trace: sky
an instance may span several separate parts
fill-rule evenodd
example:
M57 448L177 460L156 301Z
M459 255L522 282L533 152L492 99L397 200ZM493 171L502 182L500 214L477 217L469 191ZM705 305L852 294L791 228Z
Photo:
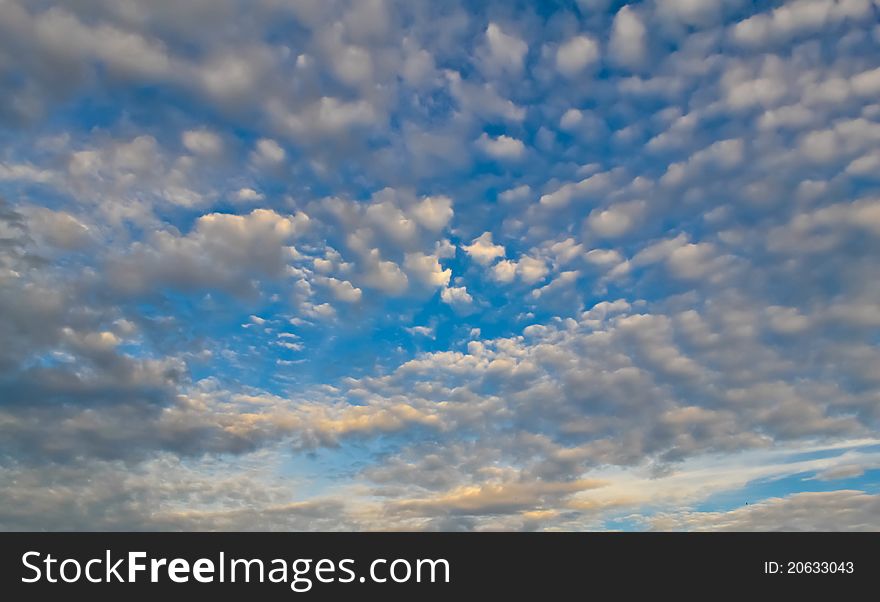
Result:
M880 0L696 0L537 2L341 0L0 0L0 530L878 530L880 524Z

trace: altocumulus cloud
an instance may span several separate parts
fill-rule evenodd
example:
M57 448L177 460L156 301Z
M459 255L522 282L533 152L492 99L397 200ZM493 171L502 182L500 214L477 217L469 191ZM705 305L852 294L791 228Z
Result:
M527 3L355 1L304 2L64 3L0 2L0 72L7 85L0 103L4 148L0 165L0 529L878 529L880 270L880 4L875 0L704 1L562 2L541 11Z

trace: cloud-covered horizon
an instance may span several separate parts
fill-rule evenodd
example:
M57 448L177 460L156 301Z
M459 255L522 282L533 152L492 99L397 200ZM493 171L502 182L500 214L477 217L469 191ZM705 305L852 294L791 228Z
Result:
M880 530L880 2L876 0L695 0L459 3L381 0L0 1L0 392L0 529L491 529Z

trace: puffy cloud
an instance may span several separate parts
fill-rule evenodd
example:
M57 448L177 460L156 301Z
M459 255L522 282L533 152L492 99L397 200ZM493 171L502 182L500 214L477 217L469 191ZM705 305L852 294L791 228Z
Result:
M632 4L579 0L580 22L515 6L401 6L382 0L348 3L256 3L225 2L151 3L131 9L103 0L58 5L0 1L0 119L9 126L0 171L0 451L0 528L602 529L625 513L636 528L871 528L874 499L864 486L876 470L878 284L877 156L880 148L875 9L867 0L797 0L768 7L690 0ZM84 98L101 98L101 112L75 110ZM731 510L701 511L723 492ZM306 452L315 462L290 461ZM767 481L779 487L765 500Z
M493 243L492 232L485 232L478 237L474 239L470 245L465 245L462 247L471 258L482 265L486 265L492 263L495 259L506 256L504 247Z
M500 282L512 282L516 276L524 282L528 284L532 284L544 278L549 272L547 265L543 259L523 255L518 261L508 260L503 260L495 264L492 268L493 277Z
M54 8L40 14L33 19L33 31L45 52L59 56L70 55L100 62L110 70L122 75L155 78L166 76L172 68L172 61L164 45L160 41L107 24L101 24L93 27L83 23L74 15L60 8Z
M441 298L443 302L460 309L467 309L472 305L473 299L465 287L446 287L441 292Z
M876 177L880 172L880 153L874 152L855 159L846 167L846 172L852 175L866 177Z
M573 199L589 198L605 191L611 183L611 177L606 173L599 173L587 177L577 182L566 183L551 192L544 194L540 197L540 204L552 209L564 207L570 204Z
M859 94L867 96L876 95L880 90L880 68L865 71L857 74L852 77L851 84L854 91Z
M513 281L516 275L517 262L509 260L502 260L493 266L492 270L493 276L497 281L508 283Z
M533 283L543 278L548 272L546 264L540 259L524 256L517 262L517 273L525 283Z
M706 26L714 22L720 17L724 4L723 0L659 0L657 8L658 15L687 25Z
M329 288L336 299L349 303L356 303L360 301L362 297L362 290L354 286L351 282L332 278L327 278L321 281Z
M514 35L507 33L496 23L489 23L485 32L486 48L481 60L481 67L491 74L507 71L514 75L518 75L522 72L525 57L528 51L528 45L522 40Z
M568 77L574 77L578 75L588 66L597 62L600 56L599 46L597 40L585 35L570 38L561 44L556 52L556 66L560 73Z
M499 194L499 199L504 202L513 203L525 200L531 195L532 191L530 186L526 184L523 184L507 190Z
M257 141L252 154L252 159L257 165L270 166L277 165L284 161L286 154L285 150L273 139L263 138Z
M647 35L647 30L639 14L628 5L620 9L614 18L609 45L609 53L612 60L617 63L626 67L637 68L641 66L646 59L647 51L646 39Z
M501 482L459 487L431 498L406 500L395 505L395 509L405 512L410 511L417 511L421 513L461 513L466 514L505 513L517 510L535 509L547 504L549 500L577 492L601 486L601 482L586 480L569 482Z
M264 195L251 188L245 188L240 189L234 193L234 197L237 201L244 202L254 202L263 200L265 198Z
M597 209L592 211L588 218L588 223L593 232L601 236L611 238L623 235L633 227L636 221L645 212L645 203L640 201L634 201L610 206L605 209Z
M719 256L714 245L706 242L700 243L689 243L686 236L682 234L672 239L662 240L646 247L633 257L632 265L639 266L663 261L672 275L685 280L694 280L706 277L718 278L723 276L722 269L727 261L727 257Z
M198 155L215 156L219 154L223 151L223 142L221 137L217 134L206 129L184 131L182 138L183 144L189 151Z
M522 141L513 137L505 135L500 135L496 137L490 137L484 132L476 142L479 149L486 154L495 159L504 161L509 160L517 160L523 157L526 152L526 147Z
M880 496L852 490L798 493L782 498L772 498L725 512L693 512L678 514L664 514L650 519L652 527L659 530L722 531L874 531L878 528L876 517L880 502Z
M449 197L443 196L436 196L434 197L427 197L418 202L412 209L412 214L415 220L426 229L437 232L445 228L453 216L452 201Z
M88 225L83 223L76 217L64 211L55 211L44 208L34 208L27 216L28 229L33 236L49 245L63 249L70 250L82 249L94 241Z
M287 216L265 209L254 209L249 215L238 215L214 213L201 216L187 235L180 235L172 231L161 231L154 234L148 242L135 242L127 254L111 259L109 263L109 284L115 289L131 294L141 294L158 286L170 286L187 290L195 288L219 288L230 292L243 294L252 290L254 277L258 275L273 278L281 278L290 255L289 241L305 227L310 219L303 213Z
M411 334L425 336L431 338L435 338L435 332L433 328L428 326L415 326L411 327L407 327L405 330Z
M325 96L297 112L293 112L277 102L269 102L269 112L281 130L292 137L305 136L336 135L343 134L351 128L366 127L377 124L379 117L374 107L366 100L347 101L334 97Z
M868 0L793 0L768 12L754 15L736 24L732 30L733 38L740 43L750 45L762 45L784 41L793 36L814 31L847 19L857 20L870 18L873 10Z
M445 76L448 82L450 92L464 111L478 117L491 118L500 117L509 122L518 123L523 121L525 117L525 109L519 106L499 93L495 85L489 82L481 85L463 80L459 73L454 71L446 71Z
M365 261L365 272L362 279L366 285L392 295L400 295L407 289L409 280L407 276L395 262L382 259L378 249L372 249L368 254Z
M451 269L443 269L438 260L438 256L418 253L406 253L404 266L408 274L428 286L437 287L445 287L449 283L452 273Z

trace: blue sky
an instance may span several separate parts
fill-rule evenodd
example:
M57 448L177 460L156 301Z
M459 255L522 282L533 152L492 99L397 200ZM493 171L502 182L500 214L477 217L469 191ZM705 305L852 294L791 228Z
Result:
M878 529L880 455L880 267L880 5L876 0L476 2L261 0L4 2L0 3L0 527L6 529Z

